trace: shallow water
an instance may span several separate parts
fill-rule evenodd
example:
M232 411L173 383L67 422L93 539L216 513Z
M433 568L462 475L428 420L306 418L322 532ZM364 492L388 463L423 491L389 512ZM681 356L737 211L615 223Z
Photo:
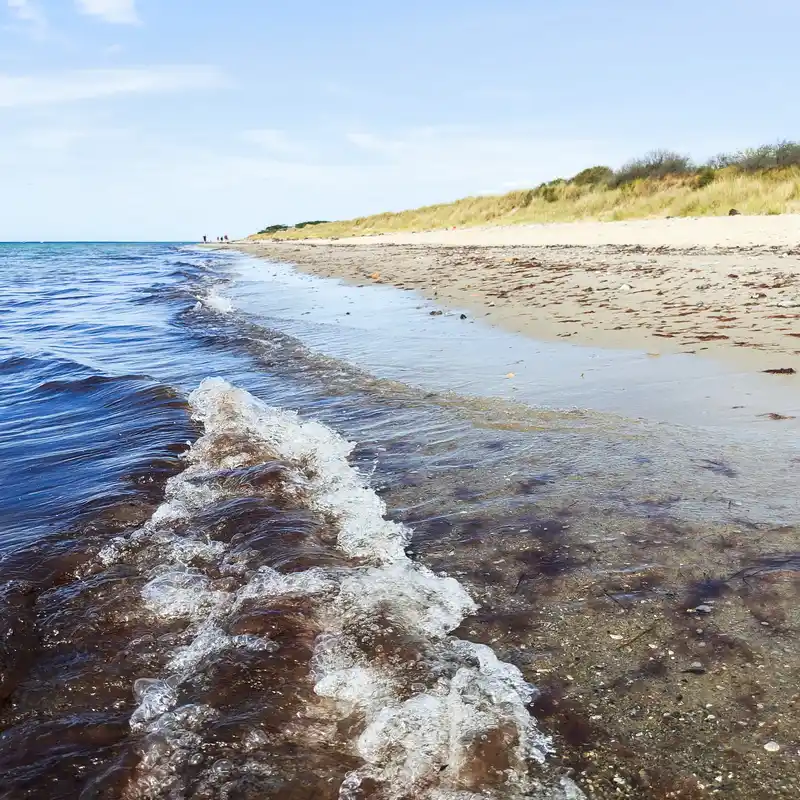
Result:
M549 763L551 744L528 711L534 692L499 641L494 649L468 641L461 622L477 611L468 583L517 581L517 561L545 575L563 572L575 559L561 548L558 531L570 521L630 514L649 519L751 523L796 521L797 426L751 420L756 413L797 402L766 384L691 360L667 360L537 344L452 317L430 317L431 306L392 289L346 287L237 255L172 245L0 245L0 582L0 617L10 634L0 648L0 768L11 797L495 798L578 796ZM616 536L611 523L593 533L600 548ZM464 563L479 545L482 563Z

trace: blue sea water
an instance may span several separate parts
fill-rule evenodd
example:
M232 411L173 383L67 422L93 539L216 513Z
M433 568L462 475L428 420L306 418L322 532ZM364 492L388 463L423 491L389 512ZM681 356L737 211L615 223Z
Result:
M263 399L319 412L330 417L341 402L335 391L327 392L324 380L303 379L304 365L282 355L265 366L262 351L270 348L270 330L249 331L245 322L233 322L203 299L227 280L234 255L203 252L180 244L70 243L62 244L0 244L0 520L0 553L63 527L78 514L140 489L142 481L158 478L158 464L167 470L170 459L198 434L188 415L184 397L206 376L219 375L258 392Z

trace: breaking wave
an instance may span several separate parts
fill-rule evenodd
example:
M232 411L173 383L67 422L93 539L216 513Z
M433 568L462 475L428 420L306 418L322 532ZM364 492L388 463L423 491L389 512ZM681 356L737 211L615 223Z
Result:
M499 660L490 648L449 635L477 606L456 579L435 573L406 556L411 530L385 518L385 505L347 460L353 446L325 425L267 405L221 379L207 379L189 396L192 413L206 428L187 455L187 469L168 481L165 500L142 529L109 542L96 556L104 570L133 565L147 578L139 589L138 608L168 644L157 660L159 669L135 682L136 707L130 718L131 731L141 736L140 759L122 796L136 798L175 796L250 796L245 789L284 787L281 797L310 796L291 789L314 778L339 800L428 798L450 800L582 797L571 781L549 774L545 761L552 746L527 710L536 691L515 667ZM241 724L222 747L218 730L243 701L222 678L243 659L250 665L247 702L269 707L269 725Z
M230 298L219 293L216 288L212 287L205 295L200 298L200 302L208 308L223 314L227 314L234 311L234 305Z

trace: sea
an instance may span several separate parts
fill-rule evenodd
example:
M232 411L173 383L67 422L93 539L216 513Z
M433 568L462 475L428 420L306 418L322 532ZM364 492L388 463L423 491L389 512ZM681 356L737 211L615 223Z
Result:
M0 798L280 798L284 800L457 800L583 797L567 771L554 766L557 746L535 713L537 654L518 645L519 618L543 603L541 585L572 570L591 575L617 568L610 548L599 561L576 557L573 528L599 548L618 539L621 520L654 518L712 524L734 521L789 523L800 517L796 421L775 422L764 414L797 410L797 401L784 384L697 358L593 349L525 339L393 287L351 284L302 274L289 264L182 243L0 244L0 729ZM491 636L476 635L477 623L490 626Z

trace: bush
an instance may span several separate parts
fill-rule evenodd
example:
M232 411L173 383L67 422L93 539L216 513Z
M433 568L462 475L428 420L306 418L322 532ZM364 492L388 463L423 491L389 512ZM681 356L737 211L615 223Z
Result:
M507 193L505 197L511 209L526 208L530 205L535 195L535 191L531 189L524 190L517 190Z
M289 229L289 226L283 225L277 224L279 225L273 225L266 227L258 232L258 234L265 234L270 235L279 232L284 231Z
M559 195L558 187L565 183L562 178L557 180L540 184L533 192L534 196L541 199L548 203L557 202Z
M655 150L638 159L631 160L615 172L610 183L613 187L618 187L638 180L663 178L672 175L681 175L693 172L695 167L690 158L667 150Z
M558 193L556 187L550 185L546 185L543 189L540 196L548 203L556 202L558 198Z
M732 167L745 172L755 172L787 167L800 166L800 143L785 140L771 145L765 145L755 148L749 148L731 153L724 153L717 156L709 162L709 166L716 169L728 167Z
M311 221L306 221L298 223L293 226L296 229L301 229L308 226L312 226L321 224L325 224L329 221L323 220L315 220Z
M716 172L711 166L705 166L698 171L696 182L696 187L699 189L709 185L716 179Z
M570 183L578 185L596 185L610 182L614 174L612 169L606 166L598 165L583 170L570 179Z

